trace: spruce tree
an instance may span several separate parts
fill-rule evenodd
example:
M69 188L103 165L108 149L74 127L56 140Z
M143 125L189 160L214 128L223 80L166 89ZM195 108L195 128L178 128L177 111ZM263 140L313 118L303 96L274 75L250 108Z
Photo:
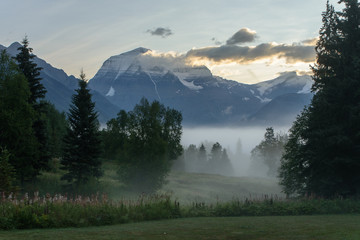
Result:
M35 115L34 111L28 100L30 93L27 81L16 65L4 51L0 55L0 146L7 149L11 154L9 161L16 171L16 177L19 183L23 184L26 181L34 179L39 173L39 169L36 168L36 163L38 151L38 145L32 127Z
M46 102L42 100L45 98L46 90L41 81L40 72L42 68L37 66L37 65L34 61L35 55L32 53L33 49L29 47L29 42L26 35L22 42L22 46L18 48L18 53L15 58L18 64L19 68L24 75L27 80L30 90L30 95L28 101L32 106L36 114L35 119L32 126L38 143L38 152L36 158L36 164L35 168L39 170L47 169L50 156L48 142L48 136L46 124L46 118L45 114L46 110Z
M42 69L41 67L37 67L37 63L32 62L36 55L32 54L33 49L29 47L29 42L26 35L22 42L22 46L18 48L19 53L17 54L15 58L18 64L19 68L23 73L28 81L29 86L31 94L29 98L29 103L34 105L40 100L44 98L46 93L46 89L45 88L40 81L41 81L40 72Z
M70 184L74 184L77 186L87 183L92 178L98 178L102 176L100 155L101 153L101 144L99 128L99 123L97 119L98 114L95 110L95 103L91 100L92 95L87 87L87 83L85 78L85 74L81 71L79 83L79 87L76 92L72 97L72 104L69 110L68 119L69 125L64 140L64 145L63 156L61 161L62 169L67 171L62 177L63 180L67 180Z
M360 166L359 162L360 150L360 35L360 12L359 3L355 0L343 0L338 3L343 3L346 7L338 14L328 2L326 11L323 15L323 25L320 31L320 37L316 47L317 57L316 63L312 69L314 74L314 81L313 90L315 94L310 105L294 123L283 160L280 175L286 193L314 194L326 197L340 196L352 196L360 194ZM293 170L298 168L298 172Z
M198 152L198 159L200 170L201 171L203 171L205 166L207 162L207 155L206 150L204 144L201 144L201 145Z

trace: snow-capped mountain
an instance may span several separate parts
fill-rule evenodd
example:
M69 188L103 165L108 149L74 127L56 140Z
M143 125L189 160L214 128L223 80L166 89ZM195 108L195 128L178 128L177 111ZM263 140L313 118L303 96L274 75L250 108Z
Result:
M255 124L274 125L290 125L306 104L310 102L312 95L310 91L312 81L310 76L299 76L294 72L285 73L275 79L251 85L225 79L212 75L211 71L204 66L187 66L179 56L158 56L148 49L144 48L138 48L131 51L114 56L105 61L97 73L89 82L89 86L92 90L93 99L96 103L96 109L99 113L99 120L103 123L116 116L120 109L131 110L144 97L150 100L158 100L166 106L182 111L184 125L222 125L226 124L239 125L244 124L251 125ZM47 90L46 99L53 103L61 111L67 111L78 80L73 76L69 76L62 70L56 68L36 56L34 60L38 66L43 68L41 72L42 82ZM7 48L0 44L0 50L5 49L10 56L16 56L20 43L14 43Z
M122 109L130 110L144 97L150 100L157 100L170 107L180 110L183 115L184 123L188 125L211 124L250 124L254 123L273 124L289 124L305 105L309 103L312 96L310 92L312 81L310 76L299 76L294 72L284 73L276 79L252 85L244 84L214 76L209 69L204 66L189 66L179 59L170 57L166 58L156 56L151 50L144 48L138 48L131 51L111 57L103 63L103 65L94 77L90 81L90 87L99 92L112 103Z
M35 57L33 60L38 66L42 68L40 75L42 79L41 83L44 85L47 91L45 98L52 103L53 103L58 110L67 112L69 108L71 101L71 96L75 93L74 89L78 88L78 80L73 76L68 76L62 69L58 69L52 66L41 58ZM92 90L93 99L96 103L95 107L99 114L99 119L101 122L105 122L116 115L119 110L119 108L112 104L104 97L99 92ZM7 47L0 45L0 50L6 50L7 54L11 56L15 56L18 52L18 48L21 47L21 43L16 42Z

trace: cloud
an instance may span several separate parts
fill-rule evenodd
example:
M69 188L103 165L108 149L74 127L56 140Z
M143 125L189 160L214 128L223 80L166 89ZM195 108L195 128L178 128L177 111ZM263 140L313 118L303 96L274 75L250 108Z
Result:
M240 64L246 64L254 62L260 60L264 59L279 58L285 59L287 63L306 62L313 62L315 59L315 51L313 46L308 46L300 44L287 45L287 44L264 43L258 45L254 47L231 45L225 45L217 47L208 47L197 49L193 49L187 52L186 56L190 59L199 60L209 60L217 63L236 62Z
M226 45L230 45L241 44L255 41L256 37L257 37L256 32L247 28L242 28L237 32L230 38L226 41Z
M211 39L213 41L215 45L222 45L222 42L221 42L214 37Z
M150 30L150 29L145 32L152 34L150 35L158 36L162 36L160 37L165 38L171 35L173 35L173 34L172 30L168 28L159 27L153 30Z
M315 38L311 39L303 40L304 41L300 42L306 46L316 46L316 44L319 39L320 38Z
M155 70L160 72L165 71L167 71L167 69L172 69L173 67L178 68L183 68L188 67L185 56L186 55L174 52L167 52L163 53L149 50L151 51L149 51L139 56L138 60L141 64L144 67L148 70Z

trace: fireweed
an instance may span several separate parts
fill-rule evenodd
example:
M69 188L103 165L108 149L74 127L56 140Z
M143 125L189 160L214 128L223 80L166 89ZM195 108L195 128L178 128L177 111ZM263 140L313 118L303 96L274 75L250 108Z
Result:
M28 193L20 196L2 194L0 205L0 229L56 228L61 227L77 227L94 226L115 224L153 220L177 218L182 217L213 217L236 216L268 216L291 215L334 214L360 214L360 201L356 199L332 199L334 200L308 198L293 200L285 199L274 196L263 195L262 197L252 197L241 199L234 198L232 201L224 202L219 201L215 203L209 204L202 202L193 202L195 203L180 206L179 202L171 200L171 196L167 194L149 195L144 194L133 200L125 199L114 201L110 200L106 194L96 194L89 196L75 195L48 194L41 196L36 192L30 197Z
M137 200L127 200L113 201L109 200L106 194L97 194L90 196L86 196L78 195L72 196L57 194L53 195L47 194L43 196L39 196L38 192L35 192L31 198L26 194L20 197L11 194L8 196L2 195L0 206L0 229L17 229L40 228L73 227L96 226L150 220L174 218L179 216L179 205L175 202L171 202L169 195L141 195Z

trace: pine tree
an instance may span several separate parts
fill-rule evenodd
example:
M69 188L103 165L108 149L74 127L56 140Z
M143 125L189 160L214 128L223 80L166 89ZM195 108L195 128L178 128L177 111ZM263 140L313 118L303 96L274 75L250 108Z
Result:
M33 49L29 47L29 42L26 35L22 42L22 46L18 48L19 52L15 58L18 63L19 68L23 73L28 81L29 86L31 94L29 98L29 103L34 105L40 100L44 98L46 93L46 88L39 82L41 81L40 72L43 69L39 67L38 68L36 63L32 62L36 55L32 54Z
M97 119L98 113L94 111L95 104L91 99L92 95L87 87L87 83L85 78L85 74L81 71L79 83L79 87L76 92L72 97L72 104L70 107L68 117L69 127L68 125L67 133L64 138L64 144L63 157L61 161L62 169L68 171L62 177L63 180L67 180L68 182L77 186L87 183L92 178L98 178L102 176L100 155L101 153L101 144L99 128L99 124Z
M313 90L315 94L310 105L294 123L283 160L280 175L282 182L287 193L314 194L326 197L332 197L337 195L346 196L352 196L360 194L359 160L360 152L360 52L360 12L359 3L355 0L343 0L338 3L344 3L345 7L342 12L336 13L333 6L328 3L326 11L323 15L323 25L320 31L320 37L316 47L317 61L313 68L314 80ZM298 173L294 171L294 166L299 169ZM295 181L290 181L291 177ZM298 158L294 158L296 154Z
M22 46L18 48L18 53L15 58L18 64L19 68L24 75L28 82L30 90L30 95L28 101L32 106L36 114L35 119L32 126L38 143L38 151L35 162L36 164L35 168L39 170L47 169L50 156L48 142L48 135L46 127L46 118L45 114L46 110L46 102L42 101L45 98L46 90L41 81L40 72L42 68L37 66L37 64L33 61L36 56L32 53L33 49L29 47L29 42L26 35L22 42Z
M33 109L28 100L30 93L27 82L24 76L19 70L16 65L4 51L0 55L0 146L6 148L11 154L9 161L11 165L15 168L17 180L22 184L26 181L34 179L39 173L39 169L36 168L36 162L38 151L38 145L32 127L35 114Z

